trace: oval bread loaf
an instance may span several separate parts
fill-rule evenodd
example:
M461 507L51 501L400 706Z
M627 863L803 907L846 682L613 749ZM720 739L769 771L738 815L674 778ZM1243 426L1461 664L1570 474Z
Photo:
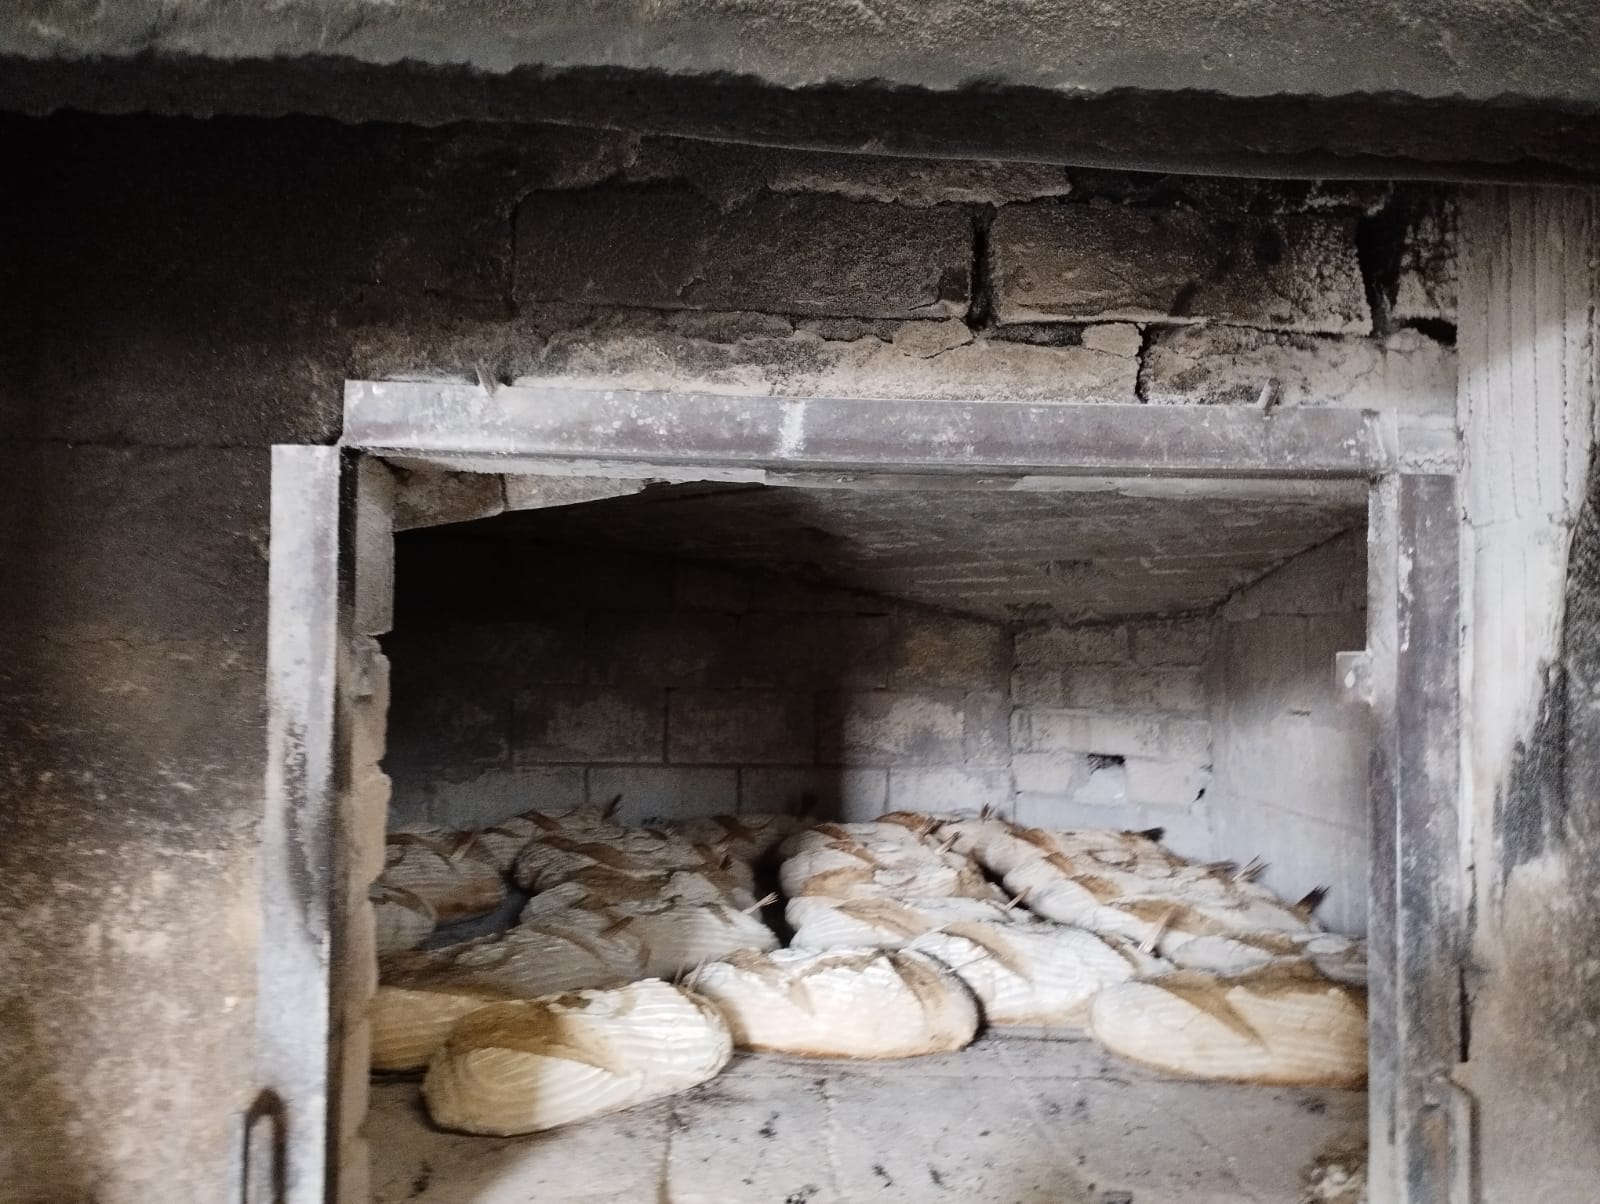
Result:
M1113 1053L1162 1070L1195 1077L1264 1084L1353 1088L1365 1083L1367 1064L1367 1021L1364 991L1328 980L1304 962L1291 962L1231 978L1186 971L1147 981L1125 983L1102 991L1091 1006L1090 1033Z
M1030 924L960 923L922 936L909 949L932 956L963 980L982 1005L984 1019L991 1025L1081 1029L1087 1024L1089 1005L1103 989L1164 968L1159 961L1127 945L1108 941L1086 931L1041 921Z
M741 860L753 862L761 859L788 837L806 826L806 821L796 816L774 813L759 813L740 815L721 815L673 822L667 829L690 843L705 846L719 853L727 853Z
M876 898L842 900L818 896L803 896L789 899L784 915L794 931L791 946L806 949L875 948L892 949L906 947L922 935L956 923L979 921L1002 923L1025 923L1033 919L1024 911L987 900L945 897L892 899Z
M573 989L616 985L644 976L646 950L639 939L627 931L611 930L611 917L578 910L532 925L519 925L509 931L437 950L399 954L380 962L380 983L370 1007L372 1068L379 1070L413 1070L422 1067L460 1018L489 1001L531 998Z
M804 1056L875 1059L900 1058L964 1048L974 1038L979 1018L976 1003L962 983L931 958L912 952L873 950L813 952L782 949L769 953L740 953L704 967L692 980L692 988L721 1008L740 1048Z
M431 1118L441 1127L477 1134L506 1135L535 1132L625 1109L683 1091L715 1076L731 1057L731 1035L720 1013L705 1001L659 980L646 980L612 990L575 992L551 998L483 1007L462 1021L431 1063L422 1089Z

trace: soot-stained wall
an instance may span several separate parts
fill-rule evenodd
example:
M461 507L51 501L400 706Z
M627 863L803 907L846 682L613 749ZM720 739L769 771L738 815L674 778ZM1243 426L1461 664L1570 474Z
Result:
M0 1197L109 1204L232 1199L242 1115L252 1101L257 831L262 807L268 445L337 439L343 380L406 374L659 384L766 392L1248 404L1270 376L1284 405L1407 405L1423 421L1448 423L1454 390L1448 211L1437 191L1125 176L1040 165L1005 166L802 155L518 126L344 126L325 122L63 118L0 118L0 222L12 236L0 261L0 688L5 727L0 893L8 923L0 937ZM1439 253L1406 257L1411 237Z
M392 666L393 696L386 768L395 782L390 822L480 826L533 806L562 807L621 799L618 816L630 824L697 815L812 809L819 818L870 819L886 810L1009 807L1011 789L1007 735L1010 634L997 623L763 573L613 551L492 541L441 546L446 528L403 539L397 565L398 623L384 645Z
M1365 932L1367 919L1368 831L1368 740L1366 715L1344 695L1335 678L1335 653L1366 647L1366 543L1356 531L1307 552L1231 599L1219 612L1213 668L1214 775L1207 799L1218 846L1237 856L1260 856L1267 864L1262 881L1292 900L1319 886L1331 887L1317 917L1338 931Z

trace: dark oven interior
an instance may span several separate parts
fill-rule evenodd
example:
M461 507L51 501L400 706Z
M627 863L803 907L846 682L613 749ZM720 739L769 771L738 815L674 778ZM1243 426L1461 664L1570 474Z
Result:
M1333 1193L1358 1177L1366 1098L1328 1050L1349 1038L1338 1016L1255 1014L1250 982L1358 1010L1367 903L1367 735L1335 681L1333 654L1366 645L1366 496L1362 483L1117 480L1050 482L821 477L781 486L718 482L626 483L609 496L398 533L386 769L392 780L388 884L403 889L418 862L480 857L502 876L492 895L397 933L396 895L382 895L370 1140L377 1200L1118 1200L1289 1199L1310 1176ZM436 1063L421 1091L410 1024L452 990L507 1001L533 989L499 964L514 933L541 924L592 946L647 926L657 947L636 975L610 968L547 983L604 989L647 974L715 993L730 939L659 934L701 896L617 899L617 880L676 863L641 839L709 849L725 904L773 946L929 960L976 998L976 1034L891 1057L903 1030L852 1041L838 1018L772 1052L778 1002L746 999L722 1073L689 1090L528 1136L467 1135ZM1098 1009L1087 987L1075 1011L1015 1002L1016 987L1088 972L1040 941L1062 929L1103 942L1164 995ZM1227 1034L1244 1029L1312 1052L1229 1063ZM993 843L1047 833L1055 866L1029 870ZM871 863L871 881L833 890L828 857ZM895 1010L867 984L845 1014ZM559 927L581 909L607 917L575 937ZM956 888L938 874L963 859L972 882ZM1228 941L1247 928L1256 950L1241 960ZM494 855L461 848L484 831ZM856 937L836 931L841 899ZM788 1002L821 986L785 984Z

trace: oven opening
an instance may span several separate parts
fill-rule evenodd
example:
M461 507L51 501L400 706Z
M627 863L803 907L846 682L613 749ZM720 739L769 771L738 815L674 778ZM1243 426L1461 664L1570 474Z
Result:
M1365 1144L1368 720L1335 679L1334 656L1367 645L1366 482L1012 479L838 475L767 484L504 477L498 514L462 521L417 501L394 538L393 628L380 641L389 677L381 769L391 780L383 867L371 886L377 993L346 1018L345 1046L371 1055L363 1138L373 1201L506 1202L1084 1201L1088 1204L1361 1198ZM399 470L400 513L446 478ZM372 951L351 939L345 949L371 973Z

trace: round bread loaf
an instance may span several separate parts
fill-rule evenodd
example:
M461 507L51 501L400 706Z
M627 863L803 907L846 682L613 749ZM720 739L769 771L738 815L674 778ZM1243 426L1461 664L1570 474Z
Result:
M376 949L379 957L416 948L431 935L436 926L436 915L427 901L408 890L385 883L380 880L369 888L368 896L374 915Z
M443 829L391 832L386 839L386 864L379 880L384 886L408 891L431 906L440 925L491 913L504 899L505 885L501 871L492 853L472 833Z

